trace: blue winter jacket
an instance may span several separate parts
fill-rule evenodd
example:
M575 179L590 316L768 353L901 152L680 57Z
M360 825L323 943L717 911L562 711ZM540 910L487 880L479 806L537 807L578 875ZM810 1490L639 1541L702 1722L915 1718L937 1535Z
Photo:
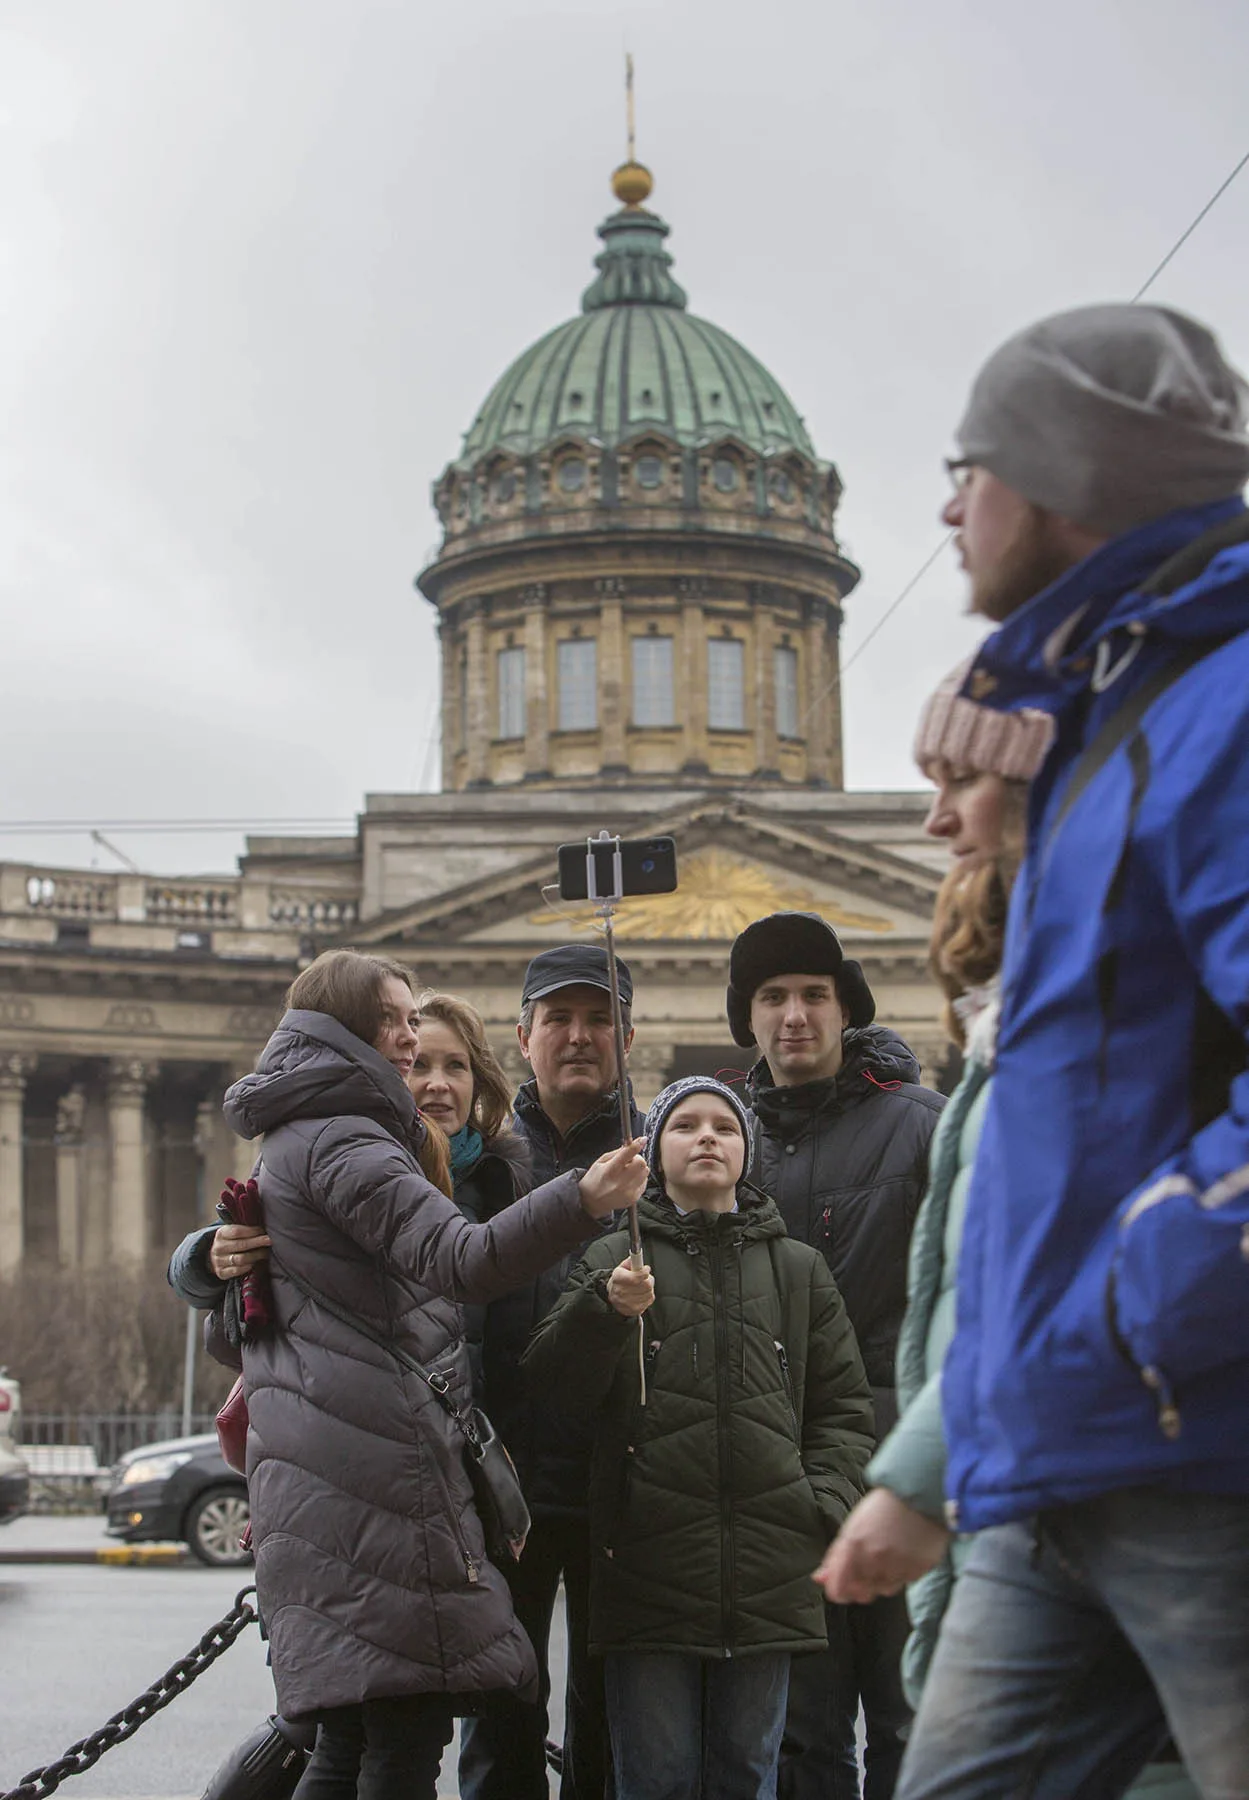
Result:
M959 1280L958 1322L943 1378L951 1522L969 1531L1130 1485L1219 1493L1249 1493L1245 1400L1249 1386L1249 714L1249 520L1239 499L1170 515L1108 543L1023 607L985 642L964 692L1003 709L1042 705L1056 717L1057 739L1031 793L1027 855L1013 898L1005 955L997 1070L968 1201ZM1200 648L1210 651L1160 695L1059 818L1072 772L1104 723L1162 666ZM1210 553L1215 527L1227 547ZM1191 545L1186 567L1170 561Z

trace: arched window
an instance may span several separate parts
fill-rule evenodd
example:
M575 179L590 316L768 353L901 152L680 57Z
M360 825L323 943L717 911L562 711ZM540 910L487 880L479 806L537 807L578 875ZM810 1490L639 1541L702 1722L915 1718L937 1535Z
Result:
M745 728L744 660L744 645L740 639L720 637L708 640L708 726L712 729L740 730Z
M632 637L632 717L634 725L665 727L675 725L673 640L671 636L648 635Z
M559 641L557 649L558 705L559 729L564 731L594 729L597 724L597 670L596 641L592 638L570 638Z
M778 735L783 738L795 738L799 736L798 671L798 651L791 646L777 645L774 652L774 672L776 727Z
M525 651L523 646L510 646L498 651L496 660L498 720L498 735L500 739L519 738L525 736Z

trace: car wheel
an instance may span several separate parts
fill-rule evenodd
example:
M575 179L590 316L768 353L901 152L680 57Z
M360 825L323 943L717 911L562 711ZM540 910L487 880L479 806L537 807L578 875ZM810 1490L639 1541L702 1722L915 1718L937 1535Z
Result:
M196 1500L187 1514L183 1534L194 1554L204 1563L216 1567L233 1567L251 1562L251 1551L240 1548L239 1542L249 1521L250 1511L246 1489L219 1485L205 1490Z

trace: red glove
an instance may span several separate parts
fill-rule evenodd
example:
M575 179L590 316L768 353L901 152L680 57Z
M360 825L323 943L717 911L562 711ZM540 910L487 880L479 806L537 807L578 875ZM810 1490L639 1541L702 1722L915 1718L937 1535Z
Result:
M220 1196L217 1212L230 1222L263 1229L263 1209L257 1182L251 1177L245 1184L228 1177ZM272 1290L268 1267L260 1266L251 1270L241 1278L243 1323L249 1332L258 1331L270 1325L273 1318Z

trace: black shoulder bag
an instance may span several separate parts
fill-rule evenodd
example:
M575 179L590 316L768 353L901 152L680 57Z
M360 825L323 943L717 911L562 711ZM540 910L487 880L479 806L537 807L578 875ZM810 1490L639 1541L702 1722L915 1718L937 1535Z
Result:
M484 1411L474 1405L462 1410L453 1399L447 1377L426 1367L359 1317L311 1288L283 1264L273 1264L305 1297L387 1353L398 1365L424 1382L443 1411L452 1419L463 1438L466 1464L489 1555L497 1561L506 1555L518 1560L531 1526L531 1517L514 1463Z

